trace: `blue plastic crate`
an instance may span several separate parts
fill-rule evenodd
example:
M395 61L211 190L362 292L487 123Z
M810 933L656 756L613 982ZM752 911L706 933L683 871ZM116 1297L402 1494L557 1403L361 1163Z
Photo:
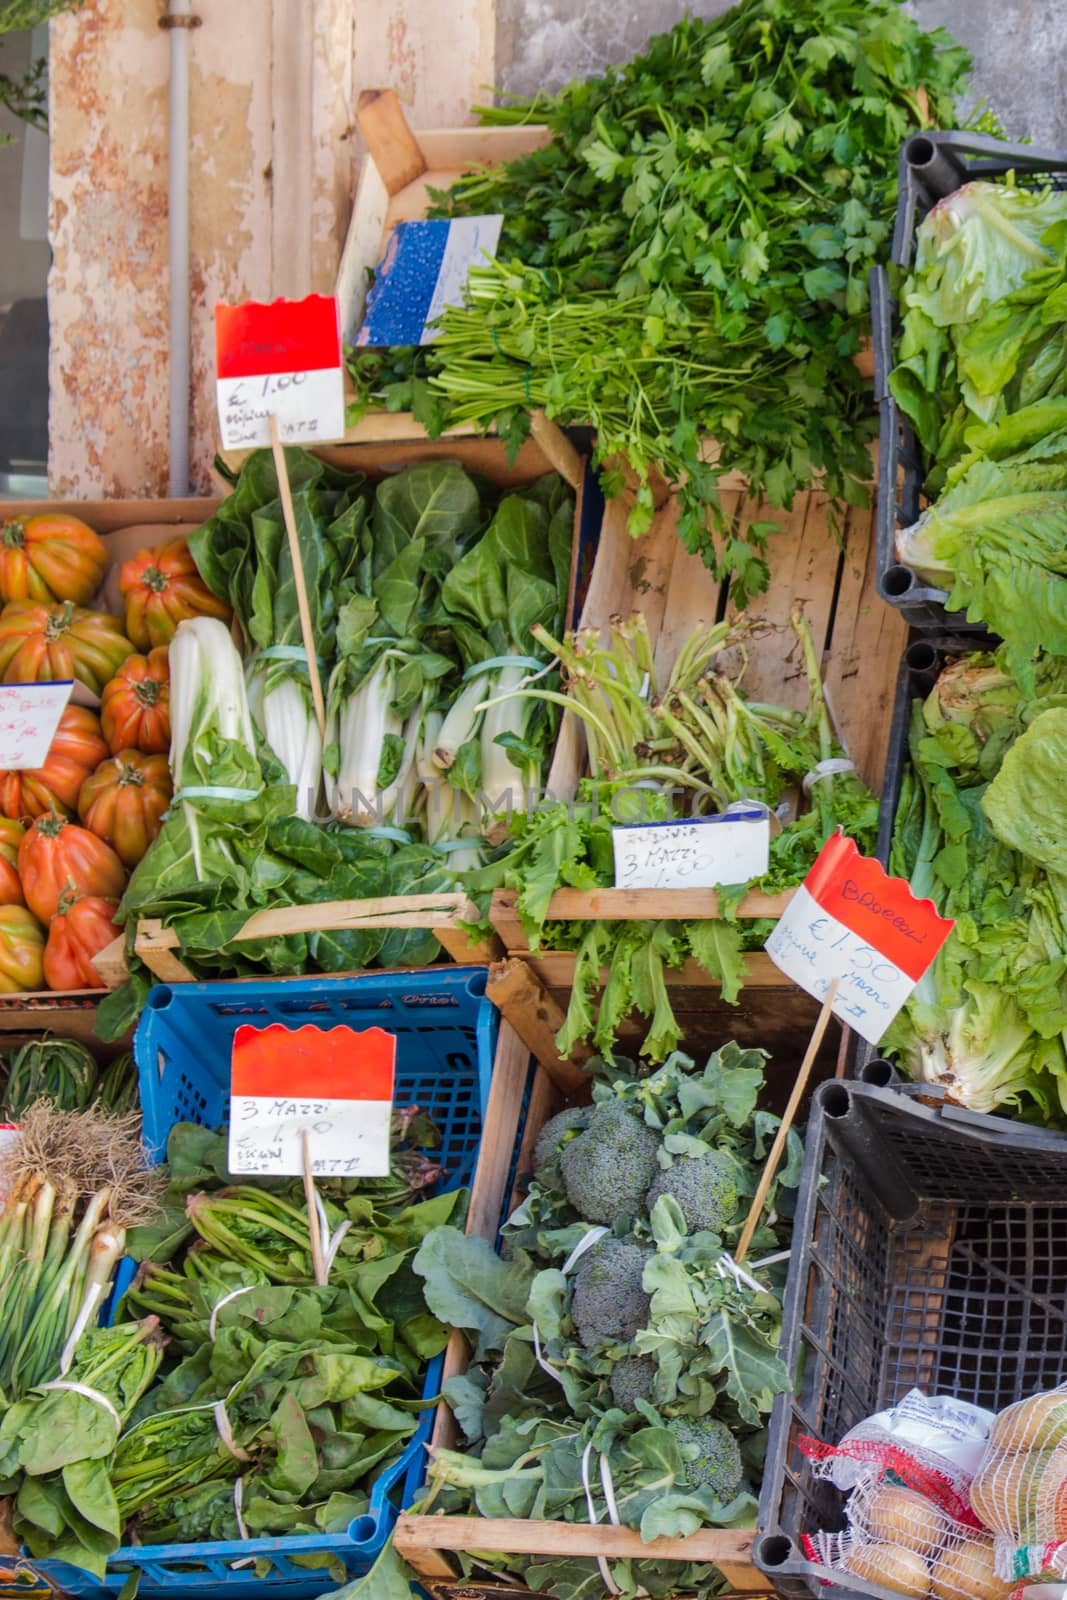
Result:
M447 1172L446 1189L472 1182L489 1091L499 1014L485 997L486 969L449 967L400 973L370 973L356 977L202 983L153 988L135 1036L146 1147L162 1160L170 1127L183 1120L215 1127L228 1117L231 1041L242 1023L368 1027L377 1024L397 1035L396 1103L417 1104L432 1115L442 1134L441 1158ZM325 1566L295 1565L316 1555L340 1559L350 1580L368 1571L390 1534L406 1485L419 1481L412 1468L421 1459L432 1428L433 1411L426 1411L406 1451L374 1482L369 1513L351 1523L346 1533L122 1548L111 1558L103 1584L81 1570L61 1562L37 1561L32 1567L59 1589L81 1597L117 1596L134 1568L140 1569L139 1597L187 1596L255 1600L266 1590L280 1600L312 1600L336 1582ZM423 1392L426 1399L439 1392L443 1356L428 1366ZM270 1571L258 1578L253 1562L269 1561Z

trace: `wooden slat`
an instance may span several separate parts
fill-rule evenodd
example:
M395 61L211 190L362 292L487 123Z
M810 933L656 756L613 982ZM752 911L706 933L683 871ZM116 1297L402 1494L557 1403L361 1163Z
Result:
M909 635L907 626L898 610L882 603L876 592L876 543L874 510L850 510L831 646L823 671L827 697L839 732L862 778L876 794L881 792L898 668Z
M549 990L565 989L572 986L576 957L574 952L539 951L533 955L524 950L509 951L510 961L521 960L527 964L543 986ZM794 988L764 952L749 952L744 955L746 988L789 989ZM717 989L721 985L709 972L692 958L687 958L679 967L668 969L666 976L668 987L683 987ZM607 981L608 971L606 967L601 974L602 983Z
M531 414L530 431L552 464L553 468L577 491L583 478L583 461L577 450L560 428L546 416L543 411L537 410Z
M612 1526L457 1516L415 1516L403 1513L396 1524L395 1543L398 1552L419 1572L418 1560L427 1552L483 1550L564 1558L601 1557L608 1559L659 1559L714 1563L734 1587L744 1593L767 1592L767 1582L752 1562L753 1529L706 1529L682 1539L659 1538L645 1542L637 1531Z
M591 890L568 889L556 890L549 902L547 919L552 921L710 920L720 917L718 894L712 889L633 889L599 888ZM526 943L517 909L518 891L499 890L494 892L490 910L490 921L509 952L525 949ZM740 902L737 915L744 918L779 917L787 907L796 891L788 890L773 894L751 892Z
M158 980L167 983L184 983L196 981L194 976L173 952L178 946L177 936L169 929L164 928L160 920L150 919L139 922L135 943L135 952Z
M467 1232L494 1242L499 1230L512 1154L516 1141L524 1091L529 1072L531 1051L504 1015L501 1022L488 1103L480 1141L479 1157L468 1209Z
M92 958L92 963L107 988L112 989L119 987L130 975L125 950L126 939L124 933L113 940Z
M506 960L489 967L486 995L499 1009L563 1095L571 1096L586 1088L589 1080L580 1065L593 1054L591 1047L583 1044L575 1049L572 1060L562 1057L555 1044L555 1036L563 1025L564 1017L560 1006L547 993L528 965L523 960Z
M411 129L395 90L363 90L358 99L357 122L373 161L389 195L393 196L420 177L427 169L428 163L415 135Z

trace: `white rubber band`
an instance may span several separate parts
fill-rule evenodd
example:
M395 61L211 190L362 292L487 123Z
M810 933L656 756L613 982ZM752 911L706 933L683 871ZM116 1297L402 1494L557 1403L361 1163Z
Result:
M581 1471L587 1506L587 1517L590 1525L595 1526L599 1523L589 1477L589 1459L593 1448L591 1440L585 1447L581 1460ZM610 1594L618 1595L622 1592L614 1579L609 1565L603 1556L597 1556L596 1560L604 1583Z
M216 1340L218 1314L225 1305L238 1297L250 1292L255 1286L250 1285L237 1288L223 1296L213 1307L209 1323L209 1338L212 1343Z
M728 1252L724 1252L722 1256L716 1261L716 1269L721 1279L725 1280L728 1276L732 1278L737 1288L746 1287L756 1293L762 1294L770 1292L741 1266L736 1263Z
M590 1228L568 1256L560 1270L564 1277L568 1276L576 1263L589 1248L611 1231L606 1226L595 1226Z
M802 787L805 794L809 794L811 789L814 784L828 777L845 773L856 771L855 763L844 757L836 757L820 761L813 770L808 772L803 779Z
M563 1381L558 1372L543 1356L539 1336L539 1332L536 1322L532 1320L531 1325L533 1337L535 1359L544 1372L562 1385Z
M74 1381L59 1379L36 1386L39 1390L52 1391L67 1391L76 1393L98 1404L110 1414L119 1429L123 1426L121 1415L110 1399L105 1395L87 1385Z
M248 1462L252 1460L252 1456L235 1442L230 1421L225 1409L225 1398L215 1402L212 1406L216 1427L219 1437L227 1450L237 1461Z
M235 1482L233 1495L234 1511L241 1540L247 1540L249 1536L247 1527L243 1517L243 1477L238 1477Z

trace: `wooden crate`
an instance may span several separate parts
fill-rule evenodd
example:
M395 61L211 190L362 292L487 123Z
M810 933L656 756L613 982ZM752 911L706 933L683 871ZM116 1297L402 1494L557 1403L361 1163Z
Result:
M580 574L580 540L586 487L584 463L569 440L552 424L542 419L534 433L511 460L501 441L482 437L447 438L433 442L423 438L373 444L355 442L312 446L312 453L346 471L363 471L373 482L423 461L450 460L506 489L520 487L555 469L575 491L575 510L567 614L573 615ZM497 938L472 943L461 923L478 920L478 910L462 892L443 892L262 909L252 914L236 937L245 940L328 929L421 928L433 930L446 954L461 963L486 963L504 954ZM178 934L150 918L139 922L134 950L159 980L170 983L192 981L193 976L180 960ZM97 964L111 986L123 980L125 961L120 944L102 953ZM227 466L236 471L249 452L223 452Z
M0 522L45 513L60 513L78 516L97 532L105 545L110 563L101 587L90 605L122 616L123 604L118 585L120 564L140 551L197 529L218 506L217 498L189 498L168 500L130 499L67 501L0 501ZM29 1035L46 1029L96 1045L94 1030L100 990L44 991L0 996L0 1044L10 1045L9 1034ZM76 683L71 701L96 708L100 699L83 685ZM114 968L115 950L111 946L111 975L103 979L108 988L122 980Z
M768 592L751 603L745 614L767 626L751 648L744 683L750 698L796 707L806 705L807 687L799 646L788 619L797 605L810 623L820 653L828 701L842 742L868 785L877 793L881 788L899 659L908 631L897 612L881 604L875 587L875 520L873 510L851 510L840 542L829 525L826 497L810 492L798 497L792 512L778 515L782 532L771 536L768 552L772 575ZM665 498L647 535L634 541L627 532L625 503L608 502L581 618L582 626L604 626L613 614L644 613L654 642L657 674L666 677L684 640L697 628L735 614L728 591L678 539L675 503ZM735 1007L723 1003L719 983L692 960L667 976L676 1013L705 1037L735 1037L744 1044L762 1044L774 1052L809 1034L819 1010L817 1003L786 980L764 953L746 956L746 984ZM553 895L548 917L573 921L714 918L719 910L715 891L562 890ZM517 913L515 892L501 890L493 898L491 922L510 959L526 962L552 1015L562 1022L574 976L575 953L529 950ZM587 765L581 719L564 713L547 785L556 800L572 799ZM740 480L725 480L723 495L726 512L744 521L773 519L772 509L746 501ZM779 916L792 896L750 893L737 908L740 918ZM633 1017L619 1035L622 1048L639 1045L646 1024ZM503 968L495 986L505 994L521 980ZM546 1029L539 1059L553 1060Z
M429 1580L456 1578L450 1554L457 1551L484 1550L561 1556L601 1556L609 1560L646 1557L714 1562L737 1593L768 1593L767 1579L752 1565L751 1552L755 1530L705 1529L685 1539L659 1539L646 1545L634 1530L613 1527L448 1515L415 1515L401 1514L394 1535L397 1550L420 1576ZM530 1054L516 1030L506 1018L502 1022L467 1229L495 1242L504 1202L529 1079ZM532 1149L542 1125L562 1104L561 1092L540 1066L532 1079L515 1174L528 1173ZM436 1416L430 1444L453 1449L460 1435L449 1408L441 1401ZM456 1330L447 1349L443 1377L447 1379L466 1371L470 1355L464 1335Z

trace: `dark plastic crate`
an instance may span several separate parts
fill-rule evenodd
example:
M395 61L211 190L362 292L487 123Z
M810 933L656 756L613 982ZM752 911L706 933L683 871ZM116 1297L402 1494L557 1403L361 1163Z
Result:
M892 1599L890 1592L850 1577L845 1590L830 1571L806 1559L799 1539L806 1532L843 1528L843 1494L815 1477L797 1442L805 1434L832 1445L864 1418L900 1400L911 1389L952 1394L995 1410L1067 1379L1067 1137L996 1118L971 1118L948 1107L935 1110L867 1084L834 1082L819 1087L809 1122L783 1314L782 1358L797 1377L796 1393L778 1396L772 1415L753 1557L786 1597L868 1595Z
M161 1161L172 1124L184 1120L215 1128L228 1116L231 1045L235 1030L244 1023L368 1027L378 1024L397 1036L396 1104L417 1104L432 1115L442 1134L441 1159L447 1171L444 1189L472 1183L489 1093L499 1014L485 996L486 968L446 967L339 977L192 983L152 989L135 1036L146 1147ZM70 1564L45 1560L32 1567L57 1589L78 1596L115 1600L135 1567L140 1570L140 1600L179 1596L186 1600L313 1600L338 1582L324 1565L306 1565L317 1555L340 1559L350 1580L367 1572L386 1542L429 1439L434 1411L427 1409L405 1451L374 1482L370 1510L344 1533L122 1548L110 1558L104 1583ZM443 1356L428 1365L423 1391L426 1400L439 1392ZM269 1572L258 1578L253 1561L269 1561Z
M922 510L925 467L916 434L888 390L898 326L898 311L884 267L875 267L869 275L876 396L880 411L876 538L878 591L882 599L899 610L909 624L917 628L986 634L984 625L969 623L964 612L948 612L946 591L924 583L914 571L896 560L897 528L911 526ZM914 258L916 228L935 203L973 179L995 180L1013 171L1020 185L1067 187L1067 153L1004 143L984 136L957 131L931 131L911 136L901 148L898 169L898 202L890 260L897 266L909 268Z

